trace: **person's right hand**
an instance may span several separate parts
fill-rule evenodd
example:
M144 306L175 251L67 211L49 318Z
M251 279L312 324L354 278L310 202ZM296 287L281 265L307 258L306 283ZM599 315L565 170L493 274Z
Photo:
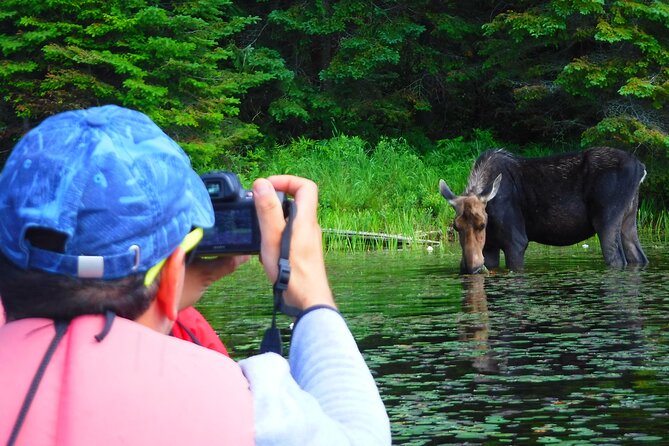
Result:
M315 305L326 305L336 308L326 273L323 254L321 229L317 220L318 190L316 184L308 179L287 175L282 175L256 180L253 185L253 194L261 232L261 249L260 258L269 280L274 283L278 273L278 262L282 232L286 225L281 203L275 191L281 191L293 196L297 211L293 224L289 258L291 272L288 287L284 294L285 304L303 310Z

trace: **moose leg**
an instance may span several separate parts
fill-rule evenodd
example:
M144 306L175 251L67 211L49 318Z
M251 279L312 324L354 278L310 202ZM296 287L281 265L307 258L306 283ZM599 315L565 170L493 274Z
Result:
M529 242L526 236L521 237L516 237L509 242L503 250L505 255L505 263L507 268L511 270L518 271L523 270L524 266L524 255Z
M485 247L483 251L484 263L487 269L493 269L499 267L500 257L500 248L495 248Z
M622 241L620 235L620 230L618 226L617 228L608 228L597 233L600 240L601 247L605 262L608 266L617 268L625 266L627 262L622 247Z
M638 205L638 195L635 195L631 205L625 214L623 218L621 233L622 244L626 261L630 264L645 265L649 262L642 248L638 237L636 220Z
M593 225L598 235L600 241L602 253L606 264L611 267L623 267L627 264L623 248L621 235L622 227L622 214L619 212L610 212L613 210L609 209L604 212L600 219L595 219Z
M635 191L626 187L614 173L608 172L598 178L592 191L593 201L590 206L593 217L592 224L599 238L603 257L607 266L617 268L624 267L627 263L623 248L621 233L624 215L632 202Z

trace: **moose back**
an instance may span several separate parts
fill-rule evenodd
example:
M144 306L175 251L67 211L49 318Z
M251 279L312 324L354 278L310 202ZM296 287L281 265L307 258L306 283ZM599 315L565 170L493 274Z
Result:
M645 166L633 154L607 147L595 147L583 151L540 158L522 158L500 149L486 151L476 161L463 194L457 197L449 188L444 180L440 180L440 192L456 211L454 224L462 248L461 273L475 273L500 266L500 250L503 251L507 268L515 270L523 269L525 251L530 241L551 245L563 246L577 243L597 233L606 265L620 267L630 264L646 265L648 261L639 242L636 223L639 186L646 174Z

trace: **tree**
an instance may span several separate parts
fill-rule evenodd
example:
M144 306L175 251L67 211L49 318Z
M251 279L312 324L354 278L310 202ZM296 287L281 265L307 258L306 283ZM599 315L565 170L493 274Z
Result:
M480 100L475 84L480 72L475 46L481 34L481 26L488 15L487 2L433 2L425 0L371 2L364 0L323 0L318 2L258 1L246 11L263 18L263 25L257 27L256 44L279 51L294 76L290 81L278 84L276 89L254 102L255 108L246 111L246 116L261 116L265 110L269 115L262 120L271 128L270 133L290 135L298 134L318 138L327 137L340 131L365 137L373 141L382 136L402 136L411 139L412 135L426 134L436 138L456 135L475 120Z
M520 2L497 16L485 26L486 36L483 52L487 56L486 67L494 74L487 86L494 91L502 87L511 93L506 98L516 106L513 115L516 120L511 127L530 138L550 134L553 140L558 140L566 135L579 136L584 146L602 144L649 151L661 148L669 151L669 115L667 107L669 100L669 6L664 2L653 0L634 1L628 0L554 0Z
M166 2L154 0L3 0L0 4L0 51L3 56L0 66L0 137L4 147L39 120L62 110L114 103L143 111L175 138L185 142L207 138L228 147L251 141L259 135L255 125L238 120L240 98L249 90L279 75L254 62L258 58L235 46L233 37L258 19L254 17L239 15L229 0L201 0ZM281 70L281 62L271 55L265 57L271 60ZM204 159L216 154L199 153Z

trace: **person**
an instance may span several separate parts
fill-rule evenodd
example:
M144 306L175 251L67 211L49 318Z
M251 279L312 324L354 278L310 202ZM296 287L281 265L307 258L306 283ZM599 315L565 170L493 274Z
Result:
M252 186L261 234L260 259L270 284L278 278L282 233L287 224L276 191L292 195L296 209L290 242L290 278L282 296L286 305L300 310L293 329L288 359L270 352L238 361L168 335L181 306L186 278L200 291L226 272L223 264L210 266L216 272L187 271L186 260L202 237L202 230L214 224L212 205L206 189L182 149L143 113L110 105L54 114L25 135L14 148L0 176L0 292L7 322L0 328L0 442L10 445L213 444L247 445L386 445L391 443L390 424L378 388L334 300L326 272L317 215L318 187L308 179L283 175L257 179Z

